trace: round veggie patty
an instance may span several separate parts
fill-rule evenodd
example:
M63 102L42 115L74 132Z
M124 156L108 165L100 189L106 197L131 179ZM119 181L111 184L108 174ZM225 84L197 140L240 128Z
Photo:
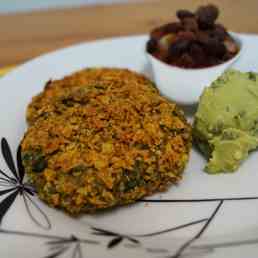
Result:
M26 171L32 183L36 188L40 198L52 206L61 208L71 214L77 214L83 212L92 212L117 205L132 203L138 199L156 192L166 190L170 185L178 182L188 159L191 145L191 128L186 121L182 112L177 106L158 94L152 83L144 77L128 70L108 68L110 69L88 69L61 80L51 82L39 96L34 98L28 109L27 117L31 126L26 133L22 142L22 160Z

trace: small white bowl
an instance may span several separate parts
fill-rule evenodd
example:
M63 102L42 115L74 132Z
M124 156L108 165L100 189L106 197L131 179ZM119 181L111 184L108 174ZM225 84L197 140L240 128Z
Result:
M197 103L201 94L205 87L209 86L215 80L227 69L238 59L241 54L242 50L242 42L238 36L234 33L229 33L237 43L239 47L239 51L237 55L231 59L221 64L206 68L195 69L181 68L174 66L169 65L159 60L147 52L147 56L151 64L155 82L162 95L163 95L176 102L183 105L192 105Z

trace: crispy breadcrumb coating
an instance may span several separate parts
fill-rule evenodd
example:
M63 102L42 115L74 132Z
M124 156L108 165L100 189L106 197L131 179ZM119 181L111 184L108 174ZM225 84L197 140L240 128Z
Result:
M58 81L51 82L39 96L34 98L28 109L27 117L31 125L26 133L22 142L22 160L31 181L35 186L40 198L52 206L61 208L71 214L94 211L118 205L132 203L138 199L156 192L166 190L171 184L175 184L181 179L183 170L188 160L191 143L191 128L186 121L181 110L177 106L158 94L152 83L144 77L128 70L110 69L88 69Z
M110 68L87 68L71 75L65 77L64 79L51 81L47 82L44 91L33 98L27 109L27 114L26 114L28 123L31 124L40 116L45 112L45 109L48 103L55 101L55 97L62 93L64 90L69 91L70 88L75 87L82 86L89 87L110 89L119 88L124 85L128 84L133 85L148 85L149 90L157 92L154 84L144 76L138 73L130 71L126 69Z

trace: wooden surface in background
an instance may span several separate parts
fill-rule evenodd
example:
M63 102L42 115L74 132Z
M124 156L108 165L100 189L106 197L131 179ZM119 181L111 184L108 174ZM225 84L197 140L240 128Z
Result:
M16 64L20 63L46 52L80 42L109 37L147 33L154 27L175 19L175 11L180 8L188 8L194 10L198 5L212 2L220 7L221 13L219 20L223 23L231 30L239 32L252 33L258 33L258 0L214 0L210 1L198 0L146 0L144 2L103 6L97 6L59 10L44 11L0 16L0 66Z

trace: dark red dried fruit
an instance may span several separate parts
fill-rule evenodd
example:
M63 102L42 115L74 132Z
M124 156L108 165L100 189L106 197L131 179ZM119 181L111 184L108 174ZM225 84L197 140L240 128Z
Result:
M164 30L163 25L162 27L156 28L155 29L151 31L150 35L151 39L154 39L158 41L160 39L165 35L166 35L166 31Z
M223 56L223 61L226 61L234 57L236 55L228 52Z
M177 35L178 38L187 40L192 41L196 40L196 34L190 31L180 31Z
M227 31L226 30L223 25L219 24L215 24L214 29L212 33L213 33L214 37L216 37L220 40L224 40L226 36L228 36L229 35Z
M168 35L169 32L170 33L177 33L183 29L183 28L182 24L178 22L173 22L175 23L169 23L165 25L164 29Z
M196 41L194 44L193 42L189 48L189 54L193 57L197 59L200 57L203 57L205 54L203 49L201 45L199 45Z
M196 38L199 43L203 44L207 44L210 38L208 34L206 32L202 31L198 31L196 34Z
M208 66L212 66L217 65L221 63L222 63L222 59L221 58L213 57L208 57L208 61L207 62Z
M208 29L213 27L214 23L217 18L219 14L219 11L217 7L213 5L209 5L205 6L202 6L197 9L196 14L199 26L202 29Z
M149 40L148 41L146 47L147 52L151 54L155 52L156 51L158 47L158 43L157 40L156 40L152 38Z
M169 23L154 29L155 30L152 30L150 35L151 37L152 38L158 40L162 38L165 35L169 33L176 33L182 30L183 28L182 24L177 22L173 22L175 23Z
M176 65L182 67L186 68L190 68L194 66L195 63L193 59L188 53L184 53L176 62Z
M158 59L163 61L164 62L168 62L168 53L169 52L160 50L155 52L152 54L152 55L156 57Z
M195 16L194 13L191 12L187 10L178 10L176 13L176 14L178 18L178 19L182 20L186 18L194 17Z
M179 10L177 13L180 22L168 23L156 29L151 32L151 39L147 44L146 48L149 53L166 63L177 66L187 68L202 68L220 64L230 59L236 55L240 48L224 27L223 25L214 23L218 17L219 13L217 6L211 5L203 6L197 9L196 13L186 10Z
M193 58L194 62L194 64L193 68L202 67L207 66L207 56L203 48L198 42L193 42L189 48L189 55Z
M224 44L226 48L226 49L229 53L233 53L234 54L238 52L238 48L234 41L230 38L226 38L224 42Z
M169 50L169 57L176 57L180 56L183 52L187 51L188 48L190 43L189 40L181 39L178 40L170 46L168 52Z
M182 22L184 29L185 30L189 31L193 31L194 32L198 30L198 24L195 18L185 18Z
M226 48L224 44L218 40L216 39L209 39L208 41L204 46L205 51L208 55L217 57L222 58L226 52Z

